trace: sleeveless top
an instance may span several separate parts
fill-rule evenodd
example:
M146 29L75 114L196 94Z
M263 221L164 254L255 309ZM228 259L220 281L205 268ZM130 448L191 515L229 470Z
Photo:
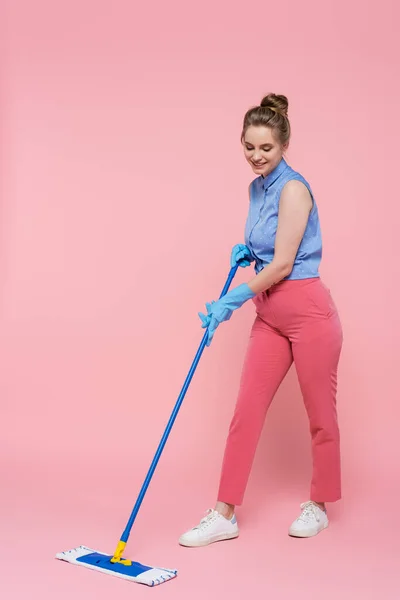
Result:
M310 193L313 205L309 215L308 223L296 255L292 271L285 279L296 279L315 278L319 277L319 267L322 255L322 243L318 211L309 183L298 173L289 166L283 157L280 162L267 177L259 176L250 185L250 205L245 230L245 242L255 260L255 270L257 274L271 262L274 256L275 239L277 230L280 195L285 184L291 180L299 180L306 186Z

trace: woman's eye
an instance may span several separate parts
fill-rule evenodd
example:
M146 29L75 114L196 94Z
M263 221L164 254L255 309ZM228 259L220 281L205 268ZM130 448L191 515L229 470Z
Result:
M265 152L269 152L273 149L269 147L267 148L262 148L262 151ZM246 150L249 151L249 152L254 150L254 148L249 146L246 146Z

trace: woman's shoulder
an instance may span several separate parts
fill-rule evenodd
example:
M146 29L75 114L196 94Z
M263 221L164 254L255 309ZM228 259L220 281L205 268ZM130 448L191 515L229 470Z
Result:
M262 176L258 176L251 181L248 188L249 194L249 198L251 201L251 194L256 192L262 188Z
M299 172L291 168L291 169L281 187L280 192L280 196L284 195L289 197L301 199L302 198L311 197L312 204L315 205L315 200L312 188L310 184L306 178Z
M288 165L289 167L287 174L287 180L294 180L301 181L309 185L309 182L307 178L299 171L293 168L292 166Z
M258 186L262 185L262 181L263 179L261 175L259 176L258 176L251 181L249 185L249 188L256 186Z

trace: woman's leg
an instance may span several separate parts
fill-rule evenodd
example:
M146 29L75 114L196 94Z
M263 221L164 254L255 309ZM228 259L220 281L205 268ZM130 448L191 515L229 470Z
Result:
M234 414L231 422L225 450L218 494L216 509L229 518L233 514L234 506L242 504L244 495L260 435L263 427L267 411L280 384L292 364L292 355L290 342L258 316L253 326L242 372L240 387Z
M290 342L264 320L272 316L270 309L269 294L265 293L256 298L255 302L258 309L258 315L253 325L242 372L240 387L235 411L231 423L224 457L217 503L214 510L210 510L197 526L184 533L179 540L180 545L192 547L208 545L216 541L232 539L240 535L234 512L235 505L241 505L257 445L267 412L275 393L293 361Z
M267 412L275 393L293 361L290 342L258 316L253 326L243 368L239 393L233 418L231 422L223 463L217 504L214 510L210 510L197 526L183 534L178 541L181 545L190 547L207 545L216 541L232 539L240 535L234 512L235 505L241 505L257 445ZM265 294L262 309L269 305Z
M334 502L341 498L340 438L336 407L337 373L342 344L342 330L339 318L328 290L318 281L307 289L307 300L310 304L308 315L292 342L293 356L304 401L309 420L312 443L313 471L311 486L310 499L323 507L325 502Z

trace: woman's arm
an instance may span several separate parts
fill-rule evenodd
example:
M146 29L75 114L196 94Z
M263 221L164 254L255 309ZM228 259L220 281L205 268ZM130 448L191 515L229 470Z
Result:
M207 314L199 313L203 328L208 328L207 347L211 344L215 331L220 323L229 319L234 311L255 295L267 289L290 274L297 252L305 231L312 206L312 200L307 188L300 182L294 180L287 183L284 187L281 194L274 257L271 263L267 266L248 284L242 284L234 288L216 302L206 304Z
M297 252L305 231L312 206L312 198L307 188L302 182L295 180L290 180L283 188L280 199L279 208L277 233L276 233L274 257L271 263L267 266L248 283L250 289L256 294L266 290L283 279L291 273Z

